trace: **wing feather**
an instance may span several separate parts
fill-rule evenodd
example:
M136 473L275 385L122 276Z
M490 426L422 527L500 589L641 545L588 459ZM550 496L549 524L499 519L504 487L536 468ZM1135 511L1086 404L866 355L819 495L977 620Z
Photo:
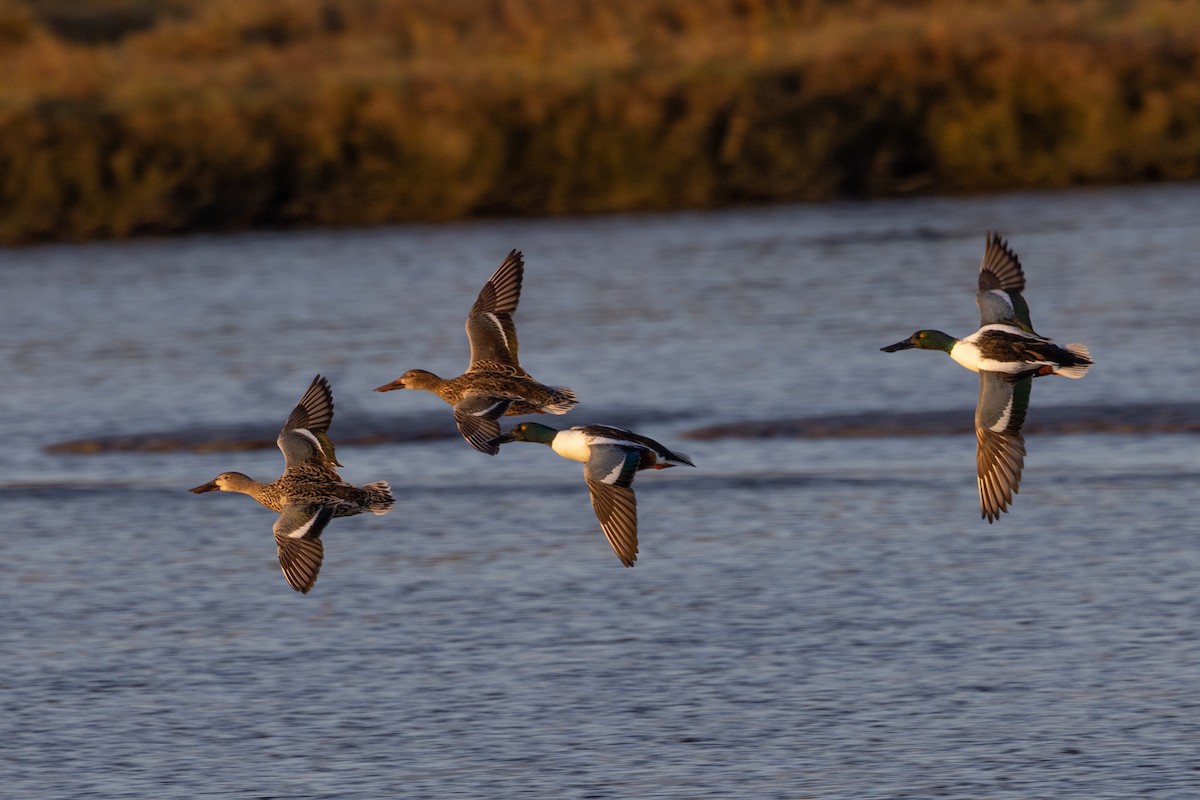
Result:
M1032 375L1014 381L1002 373L980 371L980 394L976 409L977 457L977 472L982 516L992 523L1005 511L1018 489L1024 463L1025 445L1021 431L1027 412L1032 383Z
M289 467L312 461L328 466L342 466L336 459L334 446L327 433L332 421L334 408L331 388L327 379L318 374L289 416L277 439L277 443Z
M512 367L519 367L519 345L513 316L519 302L524 270L523 255L514 249L482 288L468 315L465 326L471 350L470 366L468 371L479 370L475 365L487 362Z
M315 583L323 561L323 545L320 536L334 514L334 509L327 506L299 504L288 504L283 508L274 526L274 533L280 565L285 578L291 587L306 594Z
M1024 273L1018 257L999 233L988 234L985 254L980 265L976 300L980 313L980 326L1002 322L1011 322L1033 334L1028 305L1022 296L1026 283Z
M494 442L501 434L498 421L505 413L515 400L510 397L503 397L485 394L470 394L463 397L454 407L454 416L459 432L468 443L478 451L493 455L498 454L498 445Z
M595 481L588 478L587 482L594 512L610 545L617 556L626 567L633 567L638 552L637 533L637 511L636 496L630 487Z

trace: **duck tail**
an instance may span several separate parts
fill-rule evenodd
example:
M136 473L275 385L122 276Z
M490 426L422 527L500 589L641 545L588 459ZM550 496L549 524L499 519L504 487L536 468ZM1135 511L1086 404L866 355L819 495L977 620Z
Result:
M564 387L553 387L553 392L551 397L547 403L542 406L541 410L545 412L557 415L565 414L573 408L578 402L576 395L570 388Z
M1055 373L1068 378L1076 379L1083 378L1093 364L1089 350L1086 345L1079 343L1069 343L1063 348L1074 356L1074 363L1066 365L1060 365L1055 369Z
M393 510L395 501L389 485L386 481L378 481L362 486L368 494L367 509L377 515L383 515Z

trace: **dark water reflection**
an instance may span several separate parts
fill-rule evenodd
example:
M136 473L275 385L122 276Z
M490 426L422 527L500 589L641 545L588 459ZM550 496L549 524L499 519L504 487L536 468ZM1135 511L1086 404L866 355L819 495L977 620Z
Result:
M0 733L4 797L850 797L1187 797L1200 780L1197 505L1200 467L1195 434L1030 436L1025 482L1011 514L992 527L977 518L970 431L917 438L681 440L699 426L829 414L962 408L968 419L976 378L934 354L881 355L877 348L925 325L966 333L976 320L970 292L985 227L1004 229L1027 266L1034 321L1061 341L1088 341L1100 364L1085 381L1040 381L1035 407L1194 401L1200 364L1173 342L1196 340L1200 241L1195 187L1156 189L356 232L270 235L8 251L0 255L5 463L0 492L6 538L0 568ZM531 446L490 459L453 440L338 448L349 480L389 479L398 491L393 515L341 520L327 532L327 564L312 595L291 593L275 566L269 513L241 497L188 495L184 490L230 467L263 477L279 472L277 451L49 454L47 444L80 438L233 424L272 433L315 371L332 375L340 427L445 411L433 397L369 392L410 366L456 372L466 358L461 319L481 281L513 245L525 249L529 269L519 318L523 357L536 376L574 386L585 403L564 421L629 423L690 452L700 467L638 477L643 553L636 570L620 569L592 518L578 467Z

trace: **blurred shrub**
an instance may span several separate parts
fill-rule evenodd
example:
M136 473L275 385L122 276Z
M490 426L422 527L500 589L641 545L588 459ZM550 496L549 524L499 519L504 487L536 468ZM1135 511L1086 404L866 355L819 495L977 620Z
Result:
M1189 1L1032 0L611 0L601 4L555 0L0 0L0 242L290 225L344 225L489 214L555 214L1169 179L1200 176L1200 5Z
M194 3L201 0L26 0L20 3L52 34L66 41L93 44L118 41L129 33L148 29L164 17L182 14ZM19 0L8 0L15 5Z

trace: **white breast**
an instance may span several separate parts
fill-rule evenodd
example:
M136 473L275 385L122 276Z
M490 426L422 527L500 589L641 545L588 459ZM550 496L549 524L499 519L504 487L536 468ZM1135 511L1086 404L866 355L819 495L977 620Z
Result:
M585 463L590 455L590 449L585 433L569 429L558 432L551 444L552 449L562 457Z
M975 344L966 340L960 340L951 349L949 354L953 360L971 371L978 372L982 369L988 369L981 366L985 361L981 356L979 349Z

